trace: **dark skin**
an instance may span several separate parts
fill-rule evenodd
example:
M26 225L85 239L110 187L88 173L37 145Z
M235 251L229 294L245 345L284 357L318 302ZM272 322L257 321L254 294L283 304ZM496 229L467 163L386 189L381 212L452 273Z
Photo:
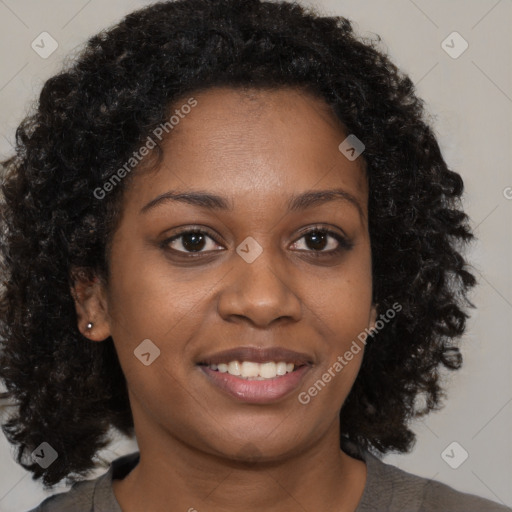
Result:
M363 493L367 466L339 449L339 413L361 366L363 350L307 405L298 402L297 393L309 389L348 348L360 332L375 325L376 308L372 301L371 255L368 228L368 190L363 158L349 161L337 148L348 134L323 101L307 93L289 88L243 92L227 88L216 88L194 95L198 103L165 140L163 159L157 170L136 172L127 184L120 223L113 238L109 259L110 281L77 282L74 290L79 330L92 341L100 342L112 335L127 382L141 461L123 480L114 480L113 489L123 511L168 511L170 502L174 510L270 512L305 511L354 511ZM309 354L314 362L297 391L272 404L250 404L235 400L211 384L196 364L204 355L243 345L257 347L280 346ZM164 201L142 213L141 209L160 194L170 191L205 191L225 197L233 209L218 210L174 201ZM343 199L316 203L301 211L287 211L286 202L293 194L326 189L343 189L354 201ZM197 258L187 258L186 236L165 243L181 226L206 228L205 241ZM314 227L329 229L349 239L353 247L334 252L341 244L328 233L322 247L303 232ZM146 367L132 353L143 339L150 339L161 351L159 358ZM264 250L256 260L249 264L235 252L238 245L250 235ZM88 321L95 322L91 331L85 327Z

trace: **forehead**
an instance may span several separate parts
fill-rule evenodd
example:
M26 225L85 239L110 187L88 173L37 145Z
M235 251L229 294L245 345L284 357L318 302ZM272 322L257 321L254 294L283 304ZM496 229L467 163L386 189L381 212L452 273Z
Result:
M339 146L348 134L330 108L322 99L302 90L290 88L245 90L226 88L212 88L174 102L170 115L180 112L179 121L162 143L163 157L155 172L141 175L145 178L136 185L139 202L148 201L166 189L193 190L202 189L233 198L235 203L251 198L252 203L279 201L306 190L342 187L360 199L362 204L366 203L367 185L364 161L361 157L352 162L340 152ZM194 108L181 110L182 105L189 104L191 96L196 101Z

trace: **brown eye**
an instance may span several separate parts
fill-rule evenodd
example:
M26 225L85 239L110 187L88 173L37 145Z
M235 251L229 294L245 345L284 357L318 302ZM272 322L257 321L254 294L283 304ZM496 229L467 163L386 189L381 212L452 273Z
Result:
M314 230L316 231L310 231L306 236L305 234L306 243L310 249L317 251L317 250L321 251L325 249L328 245L328 240L329 236L324 232Z
M180 253L197 253L206 252L211 250L215 250L217 243L209 234L204 231L196 229L183 231L165 240L162 245Z
M349 250L354 246L351 242L343 236L333 231L322 228L314 228L303 234L299 240L305 239L305 249L298 249L301 251L306 251L311 252L316 255L317 253L336 254L344 250ZM294 243L295 247L299 242L298 241Z
M336 255L345 250L349 250L353 247L353 243L339 233L320 227L316 227L306 232L293 244L293 248L299 250L299 252L306 252L316 256L323 256ZM169 250L186 255L198 255L217 250L219 245L213 236L203 229L190 229L185 229L162 242L162 247ZM297 247L300 240L304 240L304 248Z

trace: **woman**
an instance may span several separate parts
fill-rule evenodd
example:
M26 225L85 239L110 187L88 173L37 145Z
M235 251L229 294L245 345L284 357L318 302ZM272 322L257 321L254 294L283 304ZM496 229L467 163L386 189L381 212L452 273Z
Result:
M20 407L3 427L10 441L18 446L18 461L49 487L64 479L76 483L69 492L47 498L35 511L245 510L287 511L510 510L505 507L404 472L381 462L377 454L411 449L414 440L409 421L441 405L440 369L456 369L462 364L456 340L465 330L467 294L476 281L461 253L463 244L473 238L460 204L462 177L447 168L411 83L371 42L358 40L344 18L323 18L294 4L233 0L183 0L156 4L128 15L119 25L92 38L76 62L44 85L37 111L17 131L17 154L3 165L4 273L1 370L7 393ZM95 454L108 443L110 427L137 438L139 452L117 459L102 478L80 482L94 466Z

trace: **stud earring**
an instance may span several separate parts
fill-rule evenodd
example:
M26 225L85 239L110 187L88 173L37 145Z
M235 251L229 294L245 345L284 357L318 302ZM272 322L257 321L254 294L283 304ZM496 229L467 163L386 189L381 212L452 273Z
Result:
M92 329L93 325L93 323L91 322L89 322L86 327L87 327L88 330Z

